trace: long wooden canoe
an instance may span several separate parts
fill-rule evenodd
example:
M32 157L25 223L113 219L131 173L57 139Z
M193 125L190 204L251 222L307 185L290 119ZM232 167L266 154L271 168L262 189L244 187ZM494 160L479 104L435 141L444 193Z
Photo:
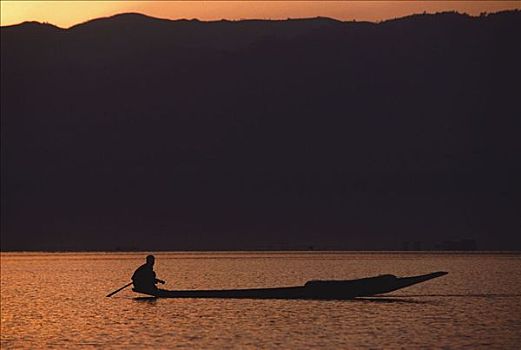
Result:
M165 290L161 289L151 292L133 290L137 292L161 298L231 298L254 299L302 299L337 300L352 299L358 297L366 297L378 295L390 292L417 284L435 278L448 274L441 271L422 275L407 277L397 277L393 275L382 275L373 277L351 280L317 280L309 281L303 286L268 288L242 289L216 290Z

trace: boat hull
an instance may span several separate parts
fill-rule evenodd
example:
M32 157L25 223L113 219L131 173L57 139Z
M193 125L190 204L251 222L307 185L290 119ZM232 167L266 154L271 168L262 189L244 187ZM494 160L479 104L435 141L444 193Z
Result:
M223 298L246 299L303 299L326 300L341 300L352 299L358 297L366 297L383 294L414 285L435 278L448 274L445 272L435 272L428 274L402 278L391 275L384 275L360 279L340 281L309 281L303 286L272 288L238 289L222 290L165 290L159 289L153 292L148 292L134 291L160 298Z

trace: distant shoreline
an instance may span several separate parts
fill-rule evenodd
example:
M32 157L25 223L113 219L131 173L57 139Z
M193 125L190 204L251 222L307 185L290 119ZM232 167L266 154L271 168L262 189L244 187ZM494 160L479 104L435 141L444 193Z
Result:
M131 251L117 250L51 250L47 251L41 250L36 250L32 251L26 250L13 250L7 251L1 250L0 254L11 253L45 254L54 253L82 253L89 254L104 253L127 254L144 254L152 252L159 254L164 253L221 253L225 254L242 253L258 253L275 254L279 253L312 254L356 254L360 253L369 254L479 254L521 254L519 250L508 251L502 250L481 250L471 251L441 250L437 251L433 250L408 251L396 250L145 250L141 251L135 250Z

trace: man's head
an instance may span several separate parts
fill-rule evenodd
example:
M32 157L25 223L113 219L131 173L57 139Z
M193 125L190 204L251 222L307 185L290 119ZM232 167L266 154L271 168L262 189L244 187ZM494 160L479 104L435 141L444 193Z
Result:
M149 265L153 266L155 261L155 257L152 255L148 255L146 258L146 263Z

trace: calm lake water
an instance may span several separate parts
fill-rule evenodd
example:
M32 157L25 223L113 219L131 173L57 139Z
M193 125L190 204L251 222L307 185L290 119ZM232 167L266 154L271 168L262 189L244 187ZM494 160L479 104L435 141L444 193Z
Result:
M127 283L134 269L144 262L145 253L1 253L1 348L157 348L251 349L258 348L314 348L333 349L378 348L519 349L521 342L521 255L509 254L331 253L172 253L156 254L156 270L159 277L167 280L167 289L210 289L285 286L300 285L311 279L351 279L387 273L399 275L413 275L442 270L448 271L449 275L392 293L384 298L343 301L195 299L160 299L153 301L135 300L136 294L127 289L108 299L105 295Z

